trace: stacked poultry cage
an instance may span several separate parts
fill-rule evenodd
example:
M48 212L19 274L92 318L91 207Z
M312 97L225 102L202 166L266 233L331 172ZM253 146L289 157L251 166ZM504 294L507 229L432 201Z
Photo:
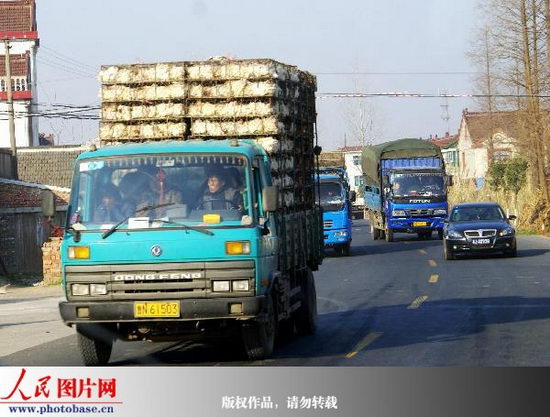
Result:
M103 66L100 73L102 106L101 113L100 140L103 145L148 141L201 139L206 140L235 138L255 140L270 154L274 183L282 189L281 198L285 207L311 207L314 203L313 193L315 100L316 80L314 76L295 67L267 59L240 60L213 59L206 61L196 61Z

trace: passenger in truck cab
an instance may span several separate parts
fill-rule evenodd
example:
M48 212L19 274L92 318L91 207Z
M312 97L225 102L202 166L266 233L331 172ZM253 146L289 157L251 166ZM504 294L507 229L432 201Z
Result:
M120 195L115 186L111 184L109 184L102 190L100 203L95 209L93 218L96 223L108 223L117 222L124 218L120 199Z
M200 200L197 208L204 210L223 210L242 209L242 199L240 191L229 184L229 179L227 173L222 169L211 170L208 175L207 188L204 192Z

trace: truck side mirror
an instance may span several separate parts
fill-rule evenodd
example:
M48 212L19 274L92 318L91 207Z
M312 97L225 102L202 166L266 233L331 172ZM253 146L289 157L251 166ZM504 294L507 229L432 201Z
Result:
M350 190L350 202L352 202L352 203L356 201L356 192L352 190L351 192Z
M50 190L45 190L41 192L42 206L42 212L43 216L48 217L54 217L56 213L55 202L55 198L54 193Z
M508 218L510 220L516 220L517 218L517 216L515 215L509 215Z
M264 211L269 212L275 212L279 208L278 199L278 190L277 186L267 186L262 191L262 197L263 207Z
M453 186L454 184L454 178L451 174L449 177L448 175L448 186Z

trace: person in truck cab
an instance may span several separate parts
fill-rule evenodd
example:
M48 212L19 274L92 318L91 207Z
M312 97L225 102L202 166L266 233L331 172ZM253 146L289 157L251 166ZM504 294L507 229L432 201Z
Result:
M242 209L242 198L239 190L229 185L227 175L223 170L219 169L220 170L214 170L209 173L207 183L207 188L204 192L198 205L198 209L207 210L223 210Z
M120 200L120 195L115 186L111 185L107 185L103 190L100 203L96 208L94 212L94 221L100 223L111 223L120 221L124 217Z

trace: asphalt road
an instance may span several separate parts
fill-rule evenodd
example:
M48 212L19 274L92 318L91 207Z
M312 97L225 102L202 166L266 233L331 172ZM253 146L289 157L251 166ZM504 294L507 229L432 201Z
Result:
M272 359L254 362L242 361L230 343L211 346L183 343L179 344L123 343L117 341L111 363L115 366L156 365L200 366L431 366L550 366L550 239L533 236L518 236L519 257L505 258L499 256L443 261L441 240L419 240L411 235L397 235L397 242L372 241L366 222L356 220L355 225L351 257L328 256L315 276L318 296L319 324L316 335L292 339L279 344ZM33 334L34 342L24 349L18 344L0 352L2 365L72 366L81 364L74 334L50 316L43 315L50 337L40 336L40 327L34 327L32 333L17 324L17 314L12 315L6 327L5 313L8 305L0 298L0 341L10 331L23 337ZM39 301L45 310L53 315L58 296Z

